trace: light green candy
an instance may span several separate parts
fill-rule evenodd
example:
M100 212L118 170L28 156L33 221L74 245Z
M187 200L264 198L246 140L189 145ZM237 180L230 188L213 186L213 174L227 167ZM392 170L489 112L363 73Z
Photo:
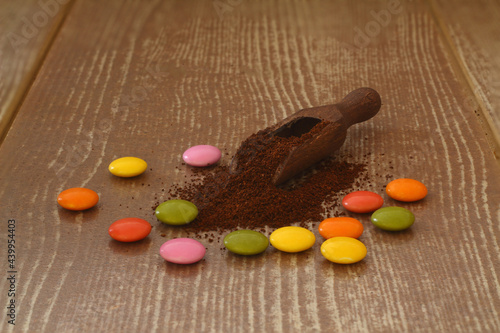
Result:
M188 201L184 200L180 200L176 199L163 202L156 208L155 214L158 220L166 224L173 225L183 225L192 222L196 218L198 214L198 210L196 206L192 203Z
M404 208L400 207L385 207L377 210L372 214L371 218L371 222L377 227L384 230L393 231L399 231L404 230L410 227L414 222L415 218L412 212Z
M266 236L259 232L251 230L237 230L227 235L224 239L224 244L227 249L232 252L236 254L243 255L255 255L264 252L267 248L269 244L268 238Z

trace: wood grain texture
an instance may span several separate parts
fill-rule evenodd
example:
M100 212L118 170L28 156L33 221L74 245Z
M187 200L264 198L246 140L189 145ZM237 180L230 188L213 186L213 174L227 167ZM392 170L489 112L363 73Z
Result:
M432 0L433 7L437 13L443 31L452 48L465 75L465 78L475 97L464 100L466 106L476 111L485 129L496 158L500 160L500 36L500 27L498 23L500 19L500 1L483 0L471 2L458 0L454 1Z
M45 53L48 48L57 29L67 12L69 0L45 0L39 1L29 0L25 1L3 0L0 3L0 136L1 143L19 106L44 58Z
M227 1L222 11L213 1L76 1L55 41L0 150L1 240L6 238L5 220L16 219L17 319L15 329L2 319L0 331L83 332L490 332L500 331L499 258L500 172L475 114L462 103L468 97L451 63L455 61L427 5L414 1L401 3L396 9L387 2L261 1ZM338 158L366 163L368 180L358 187L382 193L388 206L403 206L413 211L417 220L410 230L396 234L374 229L367 215L346 214L360 219L366 228L361 238L368 248L368 256L359 264L343 266L327 262L321 257L317 220L311 225L318 239L312 250L297 254L280 253L270 247L262 256L242 258L223 251L222 235L200 235L208 253L202 262L184 267L165 263L158 254L159 246L169 238L187 235L182 228L165 227L155 220L151 206L163 199L169 186L190 177L190 169L181 165L181 153L193 144L218 145L225 153L222 163L228 162L242 140L257 130L273 124L301 108L334 103L358 86L371 86L382 95L382 110L372 120L352 127ZM131 244L118 244L110 239L106 229L114 220L131 216L146 218L155 228L146 240ZM427 199L411 204L394 202L382 190L390 178L409 177L421 180L430 189ZM56 206L56 195L63 190L78 185L96 190L102 197L97 207L85 212L68 212ZM108 163L120 156L138 156L148 161L150 170L135 179L118 179L107 172ZM377 29L373 13L389 12L390 21ZM2 305L7 303L7 279L0 279ZM368 27L374 29L368 42L357 35ZM332 213L345 211L339 206Z

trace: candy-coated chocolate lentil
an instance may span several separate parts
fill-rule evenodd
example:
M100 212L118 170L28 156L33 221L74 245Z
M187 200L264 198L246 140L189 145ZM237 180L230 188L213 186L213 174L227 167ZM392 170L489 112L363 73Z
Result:
M321 252L324 257L328 260L335 263L342 264L350 264L355 263L360 261L366 257L367 251L366 247L363 243L356 239L348 237L336 237L326 240L321 246Z
M198 145L190 148L186 150L183 154L183 160L188 164L192 166L199 167L203 167L212 165L216 163L220 160L221 156L221 151L216 147L209 145Z
M59 205L66 209L71 210L78 211L85 210L91 208L97 204L99 200L99 196L95 191L85 188L71 188L61 192L57 197L57 201Z
M195 263L201 260L204 256L206 252L205 248L199 241L189 238L177 238L168 241L163 244L160 248L160 254L162 258L169 262L179 264L190 264Z
M292 253L304 251L310 248L314 245L315 241L315 237L313 233L309 230L301 227L293 226L286 226L288 227L283 227L276 230L270 235L270 241L273 246L280 251Z
M363 232L364 229L362 223L358 220L354 218L348 217L334 217L332 218L328 218L321 222L318 228L320 235L326 239L334 237L344 237L359 238Z
M232 232L225 236L224 240L224 244L227 249L232 252L241 255L255 255L264 252L267 248L269 244L268 238L266 236L259 232L251 230L238 230Z
M343 198L342 203L343 207L348 210L352 212L359 213L367 213L372 212L381 207L382 207L384 201L382 197L376 193L369 191L357 191L350 193Z
M415 218L413 213L407 209L400 207L386 207L379 209L372 214L371 219L372 223L377 227L384 230L393 231L399 231L404 230L410 227L414 222Z
M392 198L396 200L406 202L410 202L417 201L423 199L427 195L428 191L425 185L419 181L413 179L405 178L401 178L391 181L386 187L386 193Z
M166 224L173 225L183 225L192 222L196 218L198 214L198 210L196 206L192 203L188 201L176 199L163 202L156 208L155 213L157 219Z
M117 159L110 163L109 167L109 171L115 176L128 178L129 177L134 177L139 175L146 171L147 167L147 163L143 160L139 158L135 157L123 157Z
M141 240L148 236L152 228L152 227L148 221L138 218L123 218L112 223L108 230L109 235L114 239L118 241L125 242L133 242Z

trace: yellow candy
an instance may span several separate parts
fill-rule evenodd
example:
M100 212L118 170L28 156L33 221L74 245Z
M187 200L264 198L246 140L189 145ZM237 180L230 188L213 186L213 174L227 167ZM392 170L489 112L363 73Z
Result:
M301 227L291 226L283 227L276 230L270 235L270 242L272 246L279 250L284 252L288 252L292 253L304 251L310 248L314 245L315 241L315 237L313 233L309 230Z
M143 173L147 168L147 163L143 160L139 158L135 157L123 157L117 159L110 163L109 167L109 171L114 175L120 177L132 177L137 176Z
M346 237L334 237L325 241L321 246L321 252L324 257L328 260L335 263L344 264L350 264L358 262L362 260L367 255L367 250L364 244L358 240L354 238Z

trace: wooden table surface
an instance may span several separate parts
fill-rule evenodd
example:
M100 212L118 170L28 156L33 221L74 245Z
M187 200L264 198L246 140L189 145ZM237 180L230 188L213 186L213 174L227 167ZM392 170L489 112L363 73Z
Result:
M222 0L196 1L1 0L0 5L0 126L4 139L0 147L0 179L2 271L0 300L3 310L0 332L500 332L499 254L500 186L499 150L500 110L500 2L496 1L279 1ZM221 233L213 243L201 238L208 251L203 261L186 267L167 263L158 255L159 246L168 239L187 235L183 229L161 225L152 214L151 205L166 198L164 190L184 179L190 168L182 165L181 152L194 144L213 144L227 152L220 163L227 164L243 139L302 108L338 102L347 92L366 85L379 91L384 106L373 120L353 127L339 155L367 165L366 179L356 189L372 189L384 195L385 205L406 207L415 213L416 223L406 232L392 233L378 230L369 222L369 214L351 214L339 206L328 212L358 217L366 227L361 239L368 248L368 256L357 265L336 265L321 257L317 220L309 225L318 238L314 248L303 253L287 254L271 248L257 257L240 257L223 250ZM117 243L108 236L107 227L117 219L132 216L146 218L154 227L148 239L132 244ZM389 180L402 177L416 178L426 184L430 192L423 201L402 204L389 198L382 190ZM84 213L67 211L57 206L56 196L69 187L88 187L100 193L100 203ZM107 172L108 163L120 156L140 156L150 164L146 173L133 179L120 179ZM8 241L15 239L15 260L8 264ZM9 313L15 314L15 325L9 324Z

